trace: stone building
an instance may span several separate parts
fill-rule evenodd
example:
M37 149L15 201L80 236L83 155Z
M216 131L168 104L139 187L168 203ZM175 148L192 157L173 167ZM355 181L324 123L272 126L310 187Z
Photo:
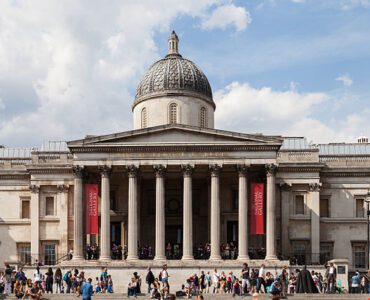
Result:
M0 261L16 264L33 264L37 261L45 265L53 265L65 260L69 250L73 249L73 262L82 262L86 257L86 245L97 243L100 247L99 262L111 262L111 244L127 245L127 259L120 261L122 265L139 259L140 247L147 245L153 248L154 260L162 261L166 260L166 244L179 245L182 261L196 265L196 252L199 245L210 243L210 261L221 260L221 245L233 243L237 246L237 259L242 260L264 259L272 264L278 264L280 260L290 260L291 264L319 264L334 258L348 259L350 270L367 268L367 231L366 196L370 187L370 145L366 139L350 144L308 144L305 138L248 134L214 129L214 115L216 106L213 100L211 87L204 73L191 61L182 57L178 51L178 36L173 31L168 40L168 54L149 68L139 85L132 108L134 129L130 131L86 138L66 143L48 143L39 150L0 148ZM97 235L85 235L85 210L84 184L99 184L99 231ZM250 235L251 183L264 183L264 235Z

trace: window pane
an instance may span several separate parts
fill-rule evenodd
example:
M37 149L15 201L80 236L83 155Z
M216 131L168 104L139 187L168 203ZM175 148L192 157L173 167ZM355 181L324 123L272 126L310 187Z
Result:
M31 263L31 248L30 244L23 244L18 246L18 251L19 259L21 263L30 265Z
M56 261L55 244L46 244L44 248L44 255L45 253L44 261L45 265L54 265Z
M356 199L356 217L361 218L365 217L364 216L364 199Z
M365 268L366 254L365 247L365 243L355 243L357 244L353 244L352 248L353 252L353 263L355 268Z
M329 199L320 199L320 217L329 217Z
M45 214L49 216L55 215L54 214L54 197L46 197L46 212Z
M304 196L302 195L296 195L295 198L295 214L298 215L303 215L304 213Z
M30 217L30 201L28 200L22 200L22 212L21 210L22 219L29 219Z

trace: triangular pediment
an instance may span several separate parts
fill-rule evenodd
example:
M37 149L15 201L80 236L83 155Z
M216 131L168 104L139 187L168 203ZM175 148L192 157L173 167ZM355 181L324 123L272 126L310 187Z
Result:
M281 137L277 136L266 136L258 134L248 134L205 128L196 127L180 124L168 125L153 127L107 135L97 136L91 136L81 140L73 141L68 143L68 147L84 147L104 145L116 146L129 145L177 145L188 144L197 145L221 144L226 145L228 144L233 145L237 144L244 145L281 145L282 141Z

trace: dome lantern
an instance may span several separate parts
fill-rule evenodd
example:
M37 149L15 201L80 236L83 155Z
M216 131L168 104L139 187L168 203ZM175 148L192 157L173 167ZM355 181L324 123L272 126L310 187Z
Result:
M179 40L177 34L173 30L168 39L168 52L167 56L172 55L177 55L181 56L179 53L178 44L179 46Z

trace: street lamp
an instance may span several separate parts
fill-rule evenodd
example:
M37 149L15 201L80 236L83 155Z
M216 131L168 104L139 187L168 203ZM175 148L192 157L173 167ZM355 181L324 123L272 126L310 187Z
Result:
M369 239L370 235L370 224L369 220L370 214L369 206L370 202L370 190L369 190L366 195L365 202L366 200L367 206L367 214L366 212L367 220L367 257L368 255L367 262L367 268L369 271L370 267L370 254L369 256L370 250L370 243Z

